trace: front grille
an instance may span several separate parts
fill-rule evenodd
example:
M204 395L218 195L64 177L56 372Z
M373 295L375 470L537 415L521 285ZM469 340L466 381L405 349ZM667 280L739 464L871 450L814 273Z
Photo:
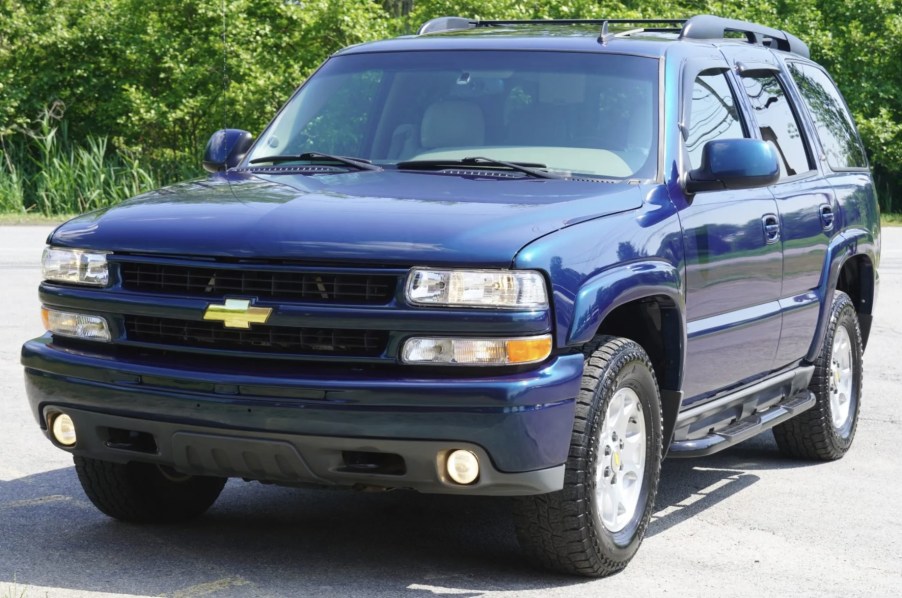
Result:
M218 297L230 295L252 296L276 301L357 304L387 304L393 298L399 279L392 275L348 274L299 272L283 270L256 270L251 267L211 268L166 264L120 261L120 273L123 287L128 290L150 293L162 293L189 296Z
M356 357L375 357L384 353L388 340L388 331L301 328L253 325L250 329L232 329L223 327L221 323L139 316L125 316L126 337L131 341L176 347L235 350L280 354L317 355L330 355Z

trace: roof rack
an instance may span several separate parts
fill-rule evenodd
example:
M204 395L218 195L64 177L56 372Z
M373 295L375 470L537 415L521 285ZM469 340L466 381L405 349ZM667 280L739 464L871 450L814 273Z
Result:
M808 46L797 37L784 31L749 22L708 15L699 15L691 18L685 23L680 34L680 39L722 39L730 32L743 34L749 43L763 45L787 52L791 52L810 59L810 52Z
M515 25L596 25L601 27L599 42L604 43L619 34L610 32L609 25L638 25L641 27L625 32L629 34L651 32L677 33L680 39L708 40L725 38L729 33L738 33L744 36L749 43L761 45L800 55L806 58L810 57L808 46L797 37L786 32L750 22L724 18L711 15L699 15L686 19L582 19L508 20L475 20L462 17L439 17L426 22L419 28L418 35L473 29L477 28Z

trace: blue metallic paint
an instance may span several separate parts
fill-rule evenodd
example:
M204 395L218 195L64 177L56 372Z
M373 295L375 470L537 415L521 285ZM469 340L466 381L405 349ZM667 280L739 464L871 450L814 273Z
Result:
M680 179L687 169L679 125L688 92L680 91L696 59L730 68L718 46L613 39L605 46L578 36L525 37L477 35L394 40L347 50L341 53L459 49L513 49L626 52L664 58L661 91L661 148L659 181L616 185L579 181L505 180L387 171L312 177L231 172L155 191L111 209L82 216L60 227L50 238L53 244L162 257L227 258L286 261L295 266L378 268L401 272L414 265L531 268L546 273L552 294L551 313L426 309L405 305L401 295L385 307L281 306L273 321L389 329L396 349L403 336L416 331L515 334L553 331L559 353L532 371L436 378L427 372L369 369L351 361L340 371L325 364L250 358L237 368L233 359L194 355L176 361L157 353L136 357L53 344L47 336L26 343L22 356L33 411L53 402L147 418L205 422L225 428L278 430L291 433L469 440L485 448L502 471L527 471L565 462L583 357L575 351L619 304L645 297L666 297L679 311L680 344L670 358L685 375L667 394L677 407L696 407L818 354L839 272L851 257L868 261L875 288L880 236L872 186L866 172L829 173L818 163L817 176L752 190L684 194ZM196 319L205 302L199 299L150 297L124 291L114 283L107 291L42 284L40 297L49 305L118 314L129 312ZM750 62L779 62L769 50L726 40L727 55L751 55ZM760 217L778 215L783 240L767 245ZM834 229L824 232L815 210L826 203L835 209ZM869 314L875 290L864 289ZM392 351L379 359L393 362Z
M247 131L235 129L222 129L212 135L206 146L202 163L205 170L212 173L235 167L243 160L247 152L253 144L254 140L253 136Z
M115 247L118 252L190 256L215 256L386 265L462 265L486 267L508 267L519 249L534 239L577 222L640 207L642 199L637 190L604 183L551 180L498 180L430 174L385 171L313 177L300 175L260 176L235 173L162 189L106 210L83 216L61 226L53 235L54 245L84 248Z

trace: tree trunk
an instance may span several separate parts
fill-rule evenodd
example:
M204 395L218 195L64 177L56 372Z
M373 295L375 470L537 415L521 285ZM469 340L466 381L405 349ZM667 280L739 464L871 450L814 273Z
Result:
M381 3L384 9L391 15L396 17L401 16L406 16L413 9L414 0L381 0Z

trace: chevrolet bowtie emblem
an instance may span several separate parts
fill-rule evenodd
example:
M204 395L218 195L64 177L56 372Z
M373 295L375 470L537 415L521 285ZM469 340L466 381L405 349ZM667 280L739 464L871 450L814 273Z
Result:
M265 324L272 312L272 308L250 307L250 300L236 299L226 299L224 305L210 304L204 314L203 319L209 321L220 321L224 323L225 327L246 329L250 328L250 324Z

